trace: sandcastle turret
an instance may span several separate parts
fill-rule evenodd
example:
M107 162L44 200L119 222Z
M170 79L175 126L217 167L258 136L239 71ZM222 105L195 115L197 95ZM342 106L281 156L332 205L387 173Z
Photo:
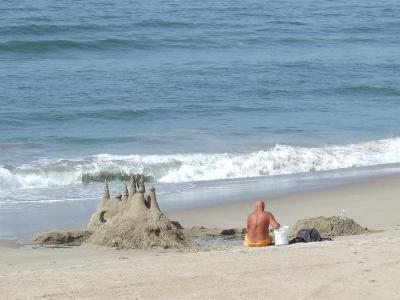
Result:
M144 178L142 175L138 181L138 187L137 192L140 193L145 193L145 189Z
M100 207L105 207L109 206L110 202L110 194L109 189L108 182L106 179L104 182L103 192L103 196L100 205Z
M150 189L150 209L152 210L156 210L160 212L161 212L161 211L158 204L156 197L155 189L156 188L152 187Z
M97 212L93 214L88 225L88 230L92 231L96 229L100 226L106 222L109 217L109 213L112 209L113 205L113 203L110 198L110 194L109 190L108 181L104 180L103 194L102 198L100 202L100 206Z
M137 191L139 188L139 178L140 180L139 175L136 174L134 178L135 178L136 188Z
M116 193L114 196L113 201L112 210L116 210L118 211L119 204L122 200L122 194L120 193Z
M125 208L129 197L129 193L128 188L126 183L124 183L124 188L122 192L122 198L120 203L119 208L120 211L124 209Z
M139 182L137 190L130 200L129 206L125 211L125 215L134 217L145 214L147 209L146 204L144 193L145 191L145 187L143 178L142 178L137 181Z
M134 195L136 192L136 181L134 177L135 176L131 176L131 178L129 188L129 195L130 197Z

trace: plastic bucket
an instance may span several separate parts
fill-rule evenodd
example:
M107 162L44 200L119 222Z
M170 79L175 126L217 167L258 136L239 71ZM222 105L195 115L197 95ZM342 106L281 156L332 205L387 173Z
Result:
M274 230L275 244L276 245L287 245L289 244L288 235L288 226L280 226L280 228Z

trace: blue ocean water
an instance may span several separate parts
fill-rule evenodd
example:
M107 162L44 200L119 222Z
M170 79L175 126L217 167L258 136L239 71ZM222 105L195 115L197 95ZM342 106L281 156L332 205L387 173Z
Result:
M34 209L33 214L44 215L61 204L63 210L80 211L83 217L68 221L68 225L80 225L96 205L101 189L98 183L82 184L82 176L89 174L95 176L105 171L115 173L144 173L153 177L165 196L160 202L167 208L174 194L192 190L198 185L216 188L219 180L276 180L282 176L370 166L374 167L400 163L400 130L399 126L400 100L400 2L393 0L376 2L347 0L329 1L165 1L159 0L140 2L122 1L38 1L2 1L0 7L0 237L31 234L29 222L17 232L15 219L22 218L24 209ZM198 204L213 197L209 195L192 200ZM41 223L34 228L47 227Z

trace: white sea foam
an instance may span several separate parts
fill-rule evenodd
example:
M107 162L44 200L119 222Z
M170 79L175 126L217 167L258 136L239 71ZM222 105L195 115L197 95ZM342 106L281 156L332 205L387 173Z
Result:
M79 159L42 160L13 168L0 167L0 188L4 189L12 187L24 188L57 186L81 183L83 174L97 175L101 172L122 173L141 173L154 177L158 182L171 183L253 177L291 174L377 165L391 163L400 163L400 138L393 138L356 144L342 145L332 145L320 147L300 147L284 145L277 145L270 149L247 153L187 154L159 155L121 155L101 154Z

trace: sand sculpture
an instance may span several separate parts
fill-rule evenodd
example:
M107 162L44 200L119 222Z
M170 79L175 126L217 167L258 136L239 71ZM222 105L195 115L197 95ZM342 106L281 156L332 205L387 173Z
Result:
M119 193L111 199L107 180L105 181L103 194L98 211L92 215L88 228L92 233L87 243L101 246L123 248L138 248L145 249L158 247L167 248L185 248L191 245L185 237L181 228L169 220L159 208L154 187L152 187L148 193L146 191L143 177L131 177L130 185L125 184L122 193Z

